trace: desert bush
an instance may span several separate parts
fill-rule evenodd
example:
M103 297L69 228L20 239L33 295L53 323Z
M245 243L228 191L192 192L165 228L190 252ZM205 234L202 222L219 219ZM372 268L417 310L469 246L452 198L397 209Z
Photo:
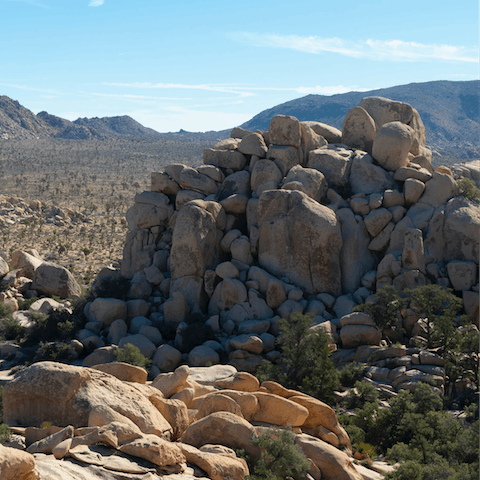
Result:
M128 343L121 348L117 348L114 353L116 357L117 361L127 363L144 368L146 370L148 370L151 364L151 360L146 357L140 352L139 348L132 344Z
M2 318L12 314L13 308L3 302L0 302L0 318Z
M355 383L363 378L366 368L364 364L360 364L356 362L351 362L338 371L340 384L347 387L354 387Z
M252 443L260 448L261 452L260 459L256 460L249 456L245 457L252 473L244 478L249 480L283 480L289 477L295 480L303 480L310 467L310 462L295 443L295 438L294 433L290 430L275 428L268 428L252 440Z
M59 362L71 360L71 359L76 357L74 350L69 343L59 342L51 341L53 342L41 342L35 353L35 356L32 362L46 361L50 360Z
M461 195L470 200L478 202L480 201L480 191L477 187L476 183L472 180L468 178L463 178L456 182L460 191L460 195Z
M0 321L0 338L17 342L20 342L25 335L26 329L15 319L10 316L5 316Z
M265 361L257 370L256 374L260 381L271 380L277 381L286 387L296 389L328 402L333 402L333 392L338 384L338 375L329 356L328 335L324 330L310 330L312 320L311 316L296 312L292 314L289 321L285 319L280 319L280 329L281 335L277 338L277 342L282 352L282 360L280 364L273 364Z

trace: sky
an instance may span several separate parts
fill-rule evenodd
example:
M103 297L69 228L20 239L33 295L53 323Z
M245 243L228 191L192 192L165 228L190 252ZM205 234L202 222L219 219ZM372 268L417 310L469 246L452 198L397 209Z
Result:
M308 94L330 95L352 91L365 91L398 85L436 80L465 81L479 79L479 0L462 0L455 4L433 0L373 0L361 3L356 0L323 1L319 0L245 0L238 2L203 0L0 0L0 95L7 95L35 113L42 111L68 119L128 115L144 125L160 132L224 130L239 125L266 109Z

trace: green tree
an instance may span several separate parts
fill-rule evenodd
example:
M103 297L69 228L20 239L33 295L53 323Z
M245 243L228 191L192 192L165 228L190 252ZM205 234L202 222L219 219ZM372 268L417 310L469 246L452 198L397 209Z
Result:
M329 356L329 338L327 333L321 329L311 330L312 317L297 312L292 314L289 321L285 319L280 319L280 330L281 334L276 340L282 351L282 361L280 365L275 365L267 361L257 369L257 375L260 381L273 380L288 388L296 389L325 401L333 401L333 392L338 384L338 375Z
M354 308L355 311L363 312L371 316L379 330L382 332L383 336L389 340L387 334L389 330L394 330L398 329L398 314L405 304L405 300L400 297L394 287L386 285L377 290L377 291L374 295L374 302L359 305Z
M425 320L427 347L431 348L436 344L448 349L455 340L455 334L456 330L455 319L457 314L462 307L462 300L452 294L450 289L445 289L441 286L436 284L431 284L418 287L415 289L407 289L406 292L410 297L411 301L411 307Z

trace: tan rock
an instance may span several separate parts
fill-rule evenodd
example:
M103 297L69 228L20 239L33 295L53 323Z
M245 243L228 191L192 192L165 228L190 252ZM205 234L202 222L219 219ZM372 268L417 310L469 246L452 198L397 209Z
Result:
M295 427L303 425L309 414L308 410L299 404L288 399L272 394L261 392L256 392L253 394L257 397L259 404L259 409L254 416L254 421L268 423L274 425Z
M53 449L60 443L68 439L73 438L74 432L73 426L69 426L49 436L32 444L27 448L27 452L32 454L37 453L52 453Z
M400 167L404 167L408 165L408 154L414 139L414 131L408 126L398 121L384 124L377 132L375 139L373 143L372 154L373 158L386 170L395 171Z
M169 177L166 173L160 172L151 172L151 191L160 193L164 193L166 195L175 195L179 192L180 188L177 182Z
M170 438L172 431L170 426L154 406L136 389L112 376L96 370L50 362L41 362L34 364L21 372L5 386L3 395L4 421L15 421L19 424L40 426L44 421L55 421L59 426L72 425L77 428L87 425L91 410L97 406L106 405L130 419L145 433L153 433L161 437Z
M345 430L338 421L335 411L328 405L321 401L313 397L305 395L300 396L293 396L288 399L303 406L308 410L309 414L303 425L300 427L309 429L322 426L329 431L334 433L338 439L340 445L344 445L349 449L351 449L351 445L349 437Z
M195 446L198 448L206 444L218 444L227 446L234 449L243 449L247 453L259 459L260 449L253 445L252 441L255 436L255 429L250 423L236 415L229 412L216 412L191 424L184 433L181 438L181 442Z
M144 368L122 362L110 362L112 363L101 364L91 367L102 372L112 375L122 381L130 382L134 382L142 384L146 384L147 377L148 373Z
M166 398L167 398L183 389L186 381L189 374L189 367L186 365L182 365L176 369L171 373L165 373L160 375L156 377L152 383L153 387L161 391Z
M357 472L351 459L348 455L335 447L323 441L309 435L302 434L296 436L295 441L305 455L313 461L321 471L322 476L322 480L362 480L362 476Z
M346 115L343 122L341 143L345 144L352 148L357 148L371 154L372 152L373 141L376 134L376 128L374 120L364 108L358 106L350 109Z
M176 399L165 399L158 395L150 395L148 398L172 427L173 429L173 434L172 439L175 440L181 437L183 433L189 425L189 419L187 406L183 401Z
M136 430L140 433L140 430L136 424L131 420L127 417L116 411L106 405L97 405L91 409L88 420L88 427L98 427L106 425L113 422L124 423L130 427L131 429Z
M224 395L220 392L214 394L210 394L205 397L204 401L200 404L196 418L199 419L207 416L215 412L229 412L243 418L243 415L240 407L236 401L228 396Z
M247 372L236 372L233 378L224 380L219 380L214 383L214 386L219 388L224 389L236 390L246 392L253 392L258 391L259 386L259 382L257 378L253 375Z
M223 236L222 230L225 226L226 217L225 210L217 202L205 202L200 199L187 204L179 211L173 232L172 246L170 256L170 264L172 281L185 276L192 275L202 277L206 269L219 263L220 253L220 242ZM216 204L217 208L212 204Z
M329 186L340 186L349 179L351 164L351 151L343 147L333 146L328 146L316 149L309 152L308 161L306 167L317 170L323 174Z
M65 268L50 262L44 262L36 268L31 288L49 296L53 295L57 295L64 299L74 295L81 296L81 289L72 274Z
M301 129L299 120L293 116L277 115L271 119L269 129L270 143L274 145L289 146L299 147L301 143Z
M162 439L154 435L144 435L141 437L133 440L120 446L118 450L123 453L142 458L151 462L160 467L183 464L186 460L180 448L174 443Z
M338 129L329 125L320 122L314 121L302 121L301 124L308 125L315 132L325 138L328 143L341 143L342 132Z
M347 325L340 330L340 337L344 348L354 348L360 345L379 345L381 340L382 334L377 328L365 325Z
M429 204L436 208L443 204L447 203L448 200L458 194L458 187L454 179L448 174L435 171L431 180L427 181L425 185L425 189L423 194L420 198L420 202Z
M242 170L245 166L247 161L245 156L240 152L236 150L210 149L205 149L203 153L203 160L204 164L209 164L214 165L220 168L233 169L231 170L237 171Z
M29 453L16 449L4 446L0 444L0 471L2 478L6 480L37 480L39 477L35 467L35 459L33 455Z
M264 158L267 152L267 147L264 140L263 136L256 132L245 135L238 144L238 149L241 153L249 155L255 155L260 158Z
M196 465L205 471L212 480L243 480L249 473L248 467L245 460L225 455L207 452L202 451L193 446L182 443L177 443L180 449L189 463Z
M303 288L309 293L325 292L337 295L341 289L341 277L339 255L342 244L340 224L332 210L314 201L302 192L285 190L270 190L261 195L258 207L258 224L260 232L258 257L260 266L277 276L286 276L295 284Z
M27 278L33 280L35 271L43 262L43 260L24 251L19 250L12 252L11 256L10 267L14 270L19 269L17 276L22 276Z
M267 158L273 160L276 165L281 172L283 176L287 175L288 171L294 166L299 164L303 158L301 159L299 155L299 149L295 147L289 146L270 145L267 154Z

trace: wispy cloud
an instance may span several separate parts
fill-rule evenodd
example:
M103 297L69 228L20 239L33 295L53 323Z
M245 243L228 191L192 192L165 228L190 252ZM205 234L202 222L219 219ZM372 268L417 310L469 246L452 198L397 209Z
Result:
M103 5L105 0L90 0L89 7L98 7L102 5Z
M326 86L318 86L272 87L260 87L247 85L229 84L188 84L135 82L133 83L104 83L104 85L124 88L139 89L145 89L188 90L207 91L232 94L237 95L241 98L256 96L255 92L261 91L266 92L290 92L302 94L320 94L327 95L345 93L353 90L360 91L369 89L358 89L355 85L351 86L338 85Z
M243 91L233 85L223 84L189 84L167 83L144 83L136 82L134 83L104 83L104 85L119 87L123 87L143 89L168 89L175 90L173 89L190 90L198 90L237 94L244 97L255 95L247 91Z
M333 53L355 58L364 58L373 60L410 61L440 60L475 63L479 63L478 52L475 48L469 48L462 46L457 46L437 44L424 44L416 42L408 42L400 40L377 40L371 39L355 42L339 38L324 38L316 36L283 35L273 34L259 34L248 32L242 32L237 37L249 42L255 46L288 49L314 54Z
M20 90L31 91L48 94L59 95L67 95L65 94L67 93L52 89L46 89L34 87L32 87L25 85L20 84L4 83L0 83L0 86L11 88L19 89Z
M141 95L127 94L98 93L94 93L82 91L77 92L84 95L88 95L102 97L107 97L128 99L137 100L157 100L162 101L166 100L179 101L190 101L194 99L191 97L161 97Z

